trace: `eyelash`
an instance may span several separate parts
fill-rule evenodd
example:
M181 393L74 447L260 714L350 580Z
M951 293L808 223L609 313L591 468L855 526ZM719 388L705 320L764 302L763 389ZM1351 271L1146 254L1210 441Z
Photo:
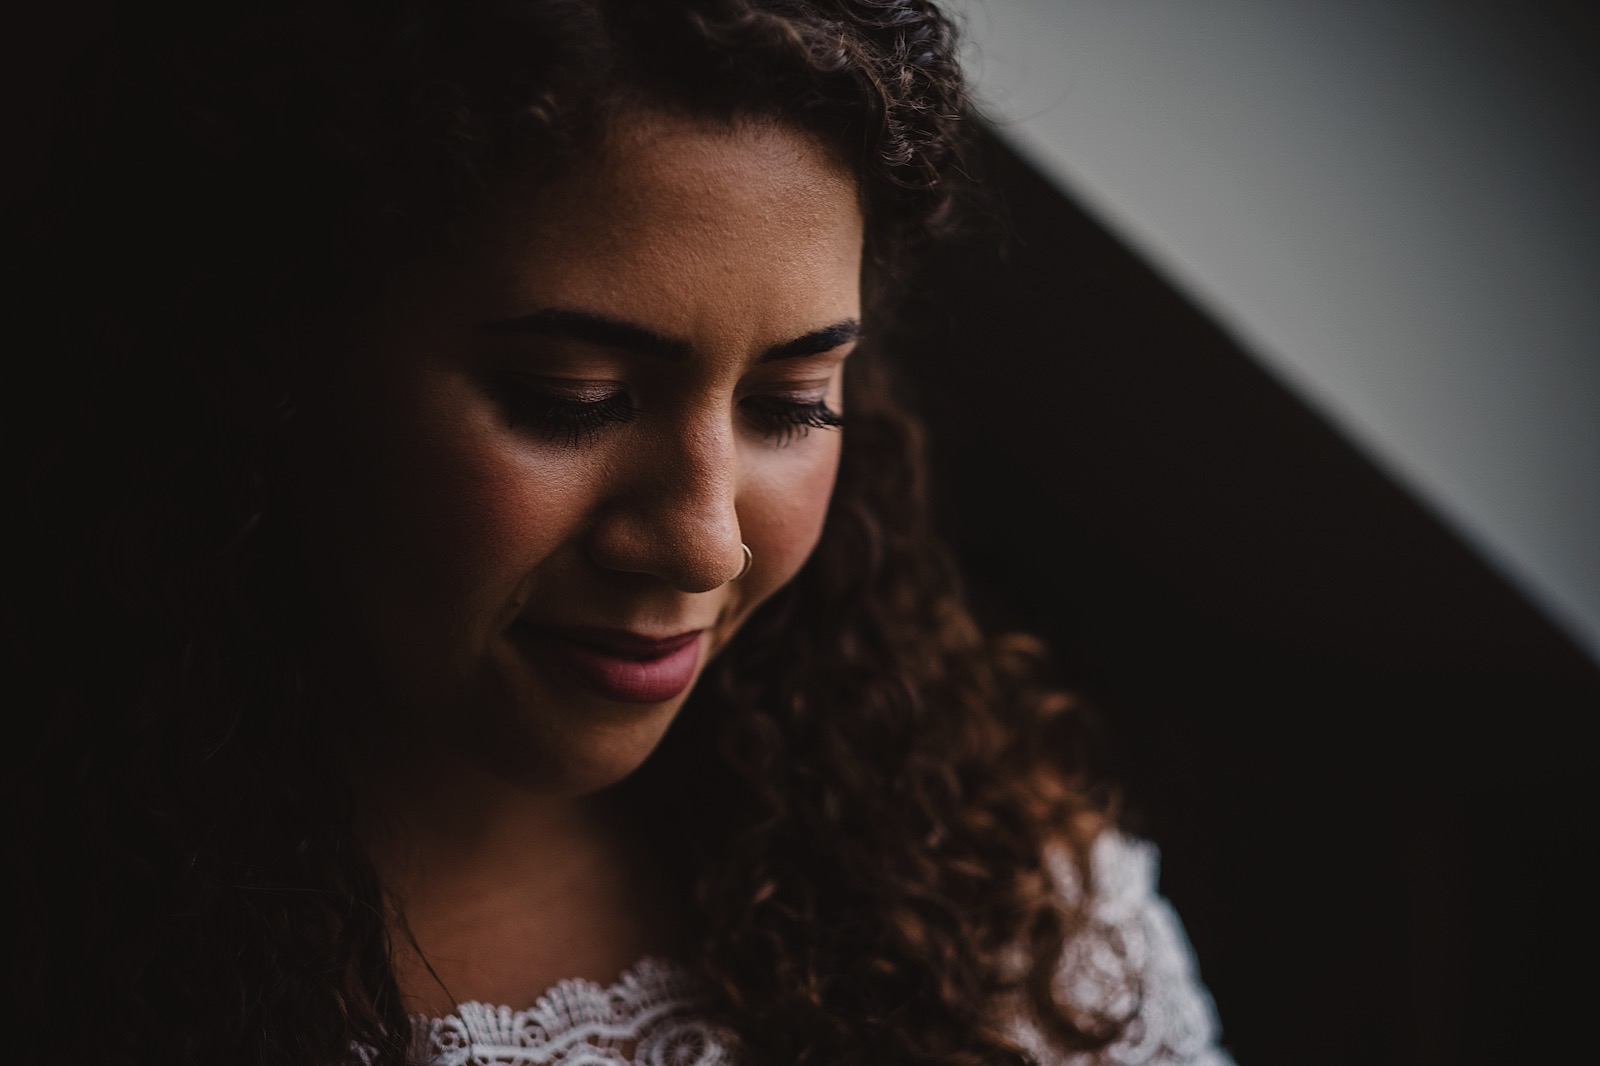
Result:
M501 388L496 397L513 429L531 429L547 442L576 447L589 442L609 425L624 424L635 420L638 412L620 391L599 400L587 401L564 399L532 389Z
M843 417L828 407L825 401L799 402L768 397L751 397L745 401L762 426L764 434L782 445L804 436L813 428L840 428L843 424Z
M622 391L592 401L565 399L535 389L505 386L494 390L495 398L505 412L508 423L512 428L525 428L535 431L545 441L576 447L589 443L607 426L633 422L639 413ZM781 446L803 437L813 428L840 428L844 419L823 401L800 402L772 397L750 397L744 401L764 435Z

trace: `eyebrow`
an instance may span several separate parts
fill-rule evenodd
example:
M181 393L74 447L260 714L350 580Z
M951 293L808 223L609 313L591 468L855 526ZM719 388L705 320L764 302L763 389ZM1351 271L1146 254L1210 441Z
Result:
M574 340L599 347L634 352L654 357L680 361L688 358L693 350L687 342L659 334L636 324L597 313L572 309L550 308L509 319L486 322L482 328L487 332L498 334L527 334ZM769 347L759 358L760 363L825 353L860 338L861 330L858 321L847 319Z

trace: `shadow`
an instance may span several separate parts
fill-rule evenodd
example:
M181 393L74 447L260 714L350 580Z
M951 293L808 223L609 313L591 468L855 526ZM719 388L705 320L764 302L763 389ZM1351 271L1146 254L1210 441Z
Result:
M1600 670L1494 571L1106 231L990 135L980 155L1004 221L935 253L923 263L896 334L908 381L930 422L941 516L970 573L974 598L991 624L1029 628L1054 642L1064 678L1104 709L1130 804L1130 823L1163 846L1163 886L1186 921L1234 1051L1242 1063L1409 1063L1537 1061L1574 1041L1548 1019L1578 1016L1576 986L1560 987L1577 882L1569 873L1581 762L1576 723L1600 709Z

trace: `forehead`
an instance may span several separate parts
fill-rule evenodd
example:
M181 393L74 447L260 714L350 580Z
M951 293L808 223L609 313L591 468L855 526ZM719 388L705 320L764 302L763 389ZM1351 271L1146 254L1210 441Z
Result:
M583 307L647 320L671 333L693 333L706 315L736 316L752 330L793 335L796 320L857 315L863 223L857 183L849 167L815 136L778 122L723 122L639 111L616 120L598 149L553 180L535 186L508 189L485 242L493 298L509 305L532 302Z

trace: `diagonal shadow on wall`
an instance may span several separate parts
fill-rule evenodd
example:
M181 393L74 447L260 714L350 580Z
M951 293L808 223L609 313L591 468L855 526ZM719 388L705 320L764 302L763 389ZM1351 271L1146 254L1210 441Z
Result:
M893 336L911 389L929 420L942 518L972 576L973 595L994 623L1032 629L1054 642L1064 678L1102 706L1129 796L1131 822L1163 845L1163 884L1187 922L1240 1062L1401 1063L1534 1061L1566 1050L1559 1018L1577 1016L1576 988L1556 982L1580 903L1568 868L1583 751L1576 724L1600 709L1600 670L1448 528L1256 364L1221 330L991 134L978 153L1001 218L928 257Z

